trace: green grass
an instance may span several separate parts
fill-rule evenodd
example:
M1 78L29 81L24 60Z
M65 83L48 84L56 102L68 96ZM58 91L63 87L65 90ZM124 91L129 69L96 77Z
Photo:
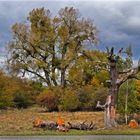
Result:
M34 135L42 136L47 135L45 136L51 135L55 136L62 135L66 136L69 135L75 135L79 136L86 135L140 135L140 129L138 129L134 131L134 130L132 131L128 130L124 131L123 129L123 131L109 130L101 130L103 131L95 130L90 131L74 130L69 130L69 132L60 132L52 130L53 131L49 130L45 130L45 131L41 129L37 131L30 131L26 132L28 131L14 132L6 132L0 133L0 136L36 136Z

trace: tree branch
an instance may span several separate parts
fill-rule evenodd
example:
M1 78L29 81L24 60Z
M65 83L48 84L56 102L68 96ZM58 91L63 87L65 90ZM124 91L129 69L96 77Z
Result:
M135 76L140 70L140 59L138 62L138 66L137 67L132 69L127 72L125 73L127 74L121 74L119 75L120 79L117 79L117 85L119 85L119 86L123 83L128 79L137 78Z
M28 68L24 69L28 72L29 72L39 77L46 82L49 87L51 84L49 80L44 78L44 77L37 73L37 72L30 70Z

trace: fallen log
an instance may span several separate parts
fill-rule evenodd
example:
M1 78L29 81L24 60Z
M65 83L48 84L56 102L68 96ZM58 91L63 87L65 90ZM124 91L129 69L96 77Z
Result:
M69 129L64 125L62 126L57 125L57 123L50 123L46 122L48 123L45 122L41 124L40 127L41 128L43 128L45 130L57 130L61 132L68 132Z
M41 122L40 128L43 128L47 130L57 130L57 124L52 122L51 123L47 122L43 122L42 124Z
M34 122L33 125L33 127L44 128L42 129L49 130L57 130L57 125L58 127L57 123L44 121L41 121L37 123L37 124L36 126Z
M97 129L96 124L91 121L89 125L89 123L85 123L87 122L85 121L81 123L73 124L69 122L68 123L69 126L67 127L70 129L83 130L90 130Z
M97 129L96 124L91 121L90 123L87 123L87 121L85 121L81 123L72 124L71 122L68 122L68 125L64 125L60 126L55 122L51 122L45 121L38 119L37 119L33 122L33 126L36 127L41 128L45 130L56 130L64 132L66 132L70 129L83 130L90 130Z

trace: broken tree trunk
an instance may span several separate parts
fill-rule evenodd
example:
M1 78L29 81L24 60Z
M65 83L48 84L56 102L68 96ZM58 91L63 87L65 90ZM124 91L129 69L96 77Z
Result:
M118 73L117 67L117 63L118 57L115 57L114 54L114 49L112 48L110 52L110 56L108 58L110 66L110 83L109 90L105 105L104 106L104 115L105 127L108 128L116 127L117 125L116 120L115 122L116 110L116 105L118 96L119 86L117 83Z
M116 116L116 108L118 95L120 86L127 80L131 78L136 78L136 76L135 76L140 70L140 60L138 63L138 67L129 69L122 72L119 72L117 68L117 62L118 62L120 57L117 54L117 57L114 53L114 48L110 48L112 49L109 51L108 50L109 57L108 55L109 65L110 76L109 85L109 90L108 95L106 101L107 102L103 105L100 105L100 103L98 100L97 107L104 108L104 115L105 127L108 128L116 127L117 125L115 118Z

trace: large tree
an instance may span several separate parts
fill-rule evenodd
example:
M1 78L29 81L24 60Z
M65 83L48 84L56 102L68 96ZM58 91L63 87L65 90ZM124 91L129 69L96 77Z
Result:
M21 23L17 23L12 26L13 38L9 45L9 56L8 63L10 68L15 72L24 76L28 73L31 73L30 76L35 76L35 78L39 78L49 86L55 86L59 85L65 86L67 82L67 75L69 71L69 67L74 64L79 55L84 49L85 44L89 43L93 44L97 42L96 32L97 33L96 27L91 20L87 19L81 18L78 10L71 7L66 7L60 10L57 16L52 17L50 11L43 8L34 9L29 13L28 20L27 24Z

